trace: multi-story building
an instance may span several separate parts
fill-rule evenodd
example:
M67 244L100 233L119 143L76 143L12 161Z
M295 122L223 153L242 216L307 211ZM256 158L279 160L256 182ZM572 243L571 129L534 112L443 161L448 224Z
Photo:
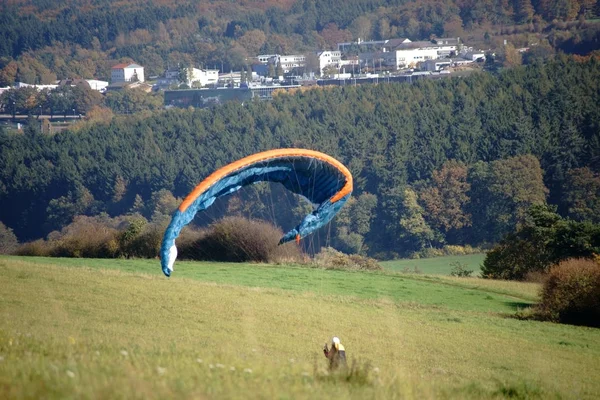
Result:
M282 68L284 73L288 73L295 68L301 67L305 65L305 55L279 55L277 60L275 64L279 63Z
M121 63L123 64L118 64L112 67L111 72L111 83L117 83L132 82L136 81L143 82L145 81L144 74L144 67L137 64L131 63Z
M194 86L199 86L201 87L211 85L216 85L219 80L219 70L213 69L205 69L189 68L185 68L185 73L187 77L187 85L191 87Z
M293 70L293 69L302 67L306 65L306 61L305 56L301 54L293 55L283 55L273 54L271 55L260 55L256 57L259 63L252 66L253 71L260 75L267 75L269 70L269 64L274 68L280 63L283 73L287 73Z
M362 53L360 57L366 65L380 65L397 69L414 67L419 63L426 61L449 57L457 53L457 49L459 45L459 38L440 38L433 41L417 41L413 42L405 38L389 40L383 47L381 51L373 53Z
M319 64L319 69L322 74L324 70L328 66L333 66L339 68L341 60L341 51L325 51L317 52L317 56Z

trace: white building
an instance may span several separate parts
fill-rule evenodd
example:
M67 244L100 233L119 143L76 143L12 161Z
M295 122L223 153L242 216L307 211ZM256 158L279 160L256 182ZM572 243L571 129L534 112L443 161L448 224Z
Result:
M440 71L446 69L450 67L458 67L470 64L472 64L474 61L461 58L444 58L442 59L428 60L421 64L421 69L428 71L433 71L431 72Z
M106 89L109 84L110 83L106 81L94 80L86 80L90 86L91 89L96 90L102 93L106 91Z
M145 82L144 73L144 67L137 64L132 63L128 64L123 62L122 64L118 64L112 67L111 72L111 83L131 82L134 81Z
M284 73L289 73L292 69L301 67L305 65L305 55L279 55L277 61L275 65L280 64L282 68Z
M337 51L344 52L353 47L358 47L359 49L364 48L371 47L379 49L387 43L390 39L375 41L365 41L360 38L358 38L356 42L347 42L337 43Z
M278 57L278 55L276 54L265 54L263 55L259 55L255 58L257 59L259 63L263 64L267 64L271 58L272 59L274 57Z
M186 84L190 87L197 86L204 87L204 86L217 84L219 80L219 70L213 69L184 68L185 74L187 76L187 80Z
M15 82L15 83L12 88L17 88L32 87L39 91L46 89L51 90L58 88L58 84L42 85L33 84L29 84L21 82Z
M241 72L230 72L228 73L224 73L219 75L219 80L223 83L227 84L231 83L236 84L240 84L241 80Z
M361 59L381 59L383 65L397 69L412 67L416 66L420 62L448 57L457 53L458 39L444 38L446 39L438 39L437 43L426 41L420 41L412 42L407 39L402 39L402 42L396 45L390 40L383 49L383 51L377 54L366 55L361 55Z
M472 61L485 60L485 53L482 51L471 51L461 54L464 59L470 60Z
M319 69L322 74L325 67L329 66L333 66L339 68L341 61L341 51L320 51L322 52L317 52L317 56L319 64Z

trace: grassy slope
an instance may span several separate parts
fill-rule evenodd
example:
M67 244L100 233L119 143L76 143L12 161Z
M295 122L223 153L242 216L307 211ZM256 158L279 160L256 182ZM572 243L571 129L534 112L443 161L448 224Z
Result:
M489 397L515 395L537 397L593 398L600 390L600 330L502 318L497 312L510 310L505 297L496 294L502 287L482 296L489 288L472 289L477 283L459 282L471 289L460 289L451 280L404 276L393 280L391 275L355 273L276 267L179 263L173 279L160 277L156 261L53 260L0 257L0 397L103 398L205 398L321 398L326 397L373 398ZM321 344L333 334L340 334L352 359L370 360L380 371L367 386L326 379L314 367L322 368ZM503 288L518 296L521 303L531 295L516 288ZM474 293L446 305L446 300L462 291ZM394 294L410 290L410 295Z
M429 274L438 274L449 275L453 267L451 263L458 262L465 265L470 269L474 271L473 274L475 276L479 275L481 265L485 257L485 254L472 254L470 255L448 256L423 259L405 259L381 262L381 264L384 268L395 271L401 271L406 268L413 270L416 266L422 273Z

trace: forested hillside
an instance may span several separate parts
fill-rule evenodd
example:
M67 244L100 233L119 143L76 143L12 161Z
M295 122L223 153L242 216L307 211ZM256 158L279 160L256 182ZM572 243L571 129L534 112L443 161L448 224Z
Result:
M402 37L418 40L447 36L461 37L464 43L484 49L501 50L503 41L507 39L516 47L536 46L542 53L557 49L585 54L598 48L598 27L591 22L600 14L600 3L596 0L454 0L438 1L380 0L318 1L312 0L280 1L260 0L243 2L190 0L182 1L145 1L73 0L61 2L42 0L19 0L0 3L0 87L18 81L29 83L50 83L56 79L79 78L108 80L110 67L120 61L132 60L146 67L147 76L162 74L169 64L217 67L225 71L238 70L249 63L248 58L261 54L289 54L334 48L338 42L362 39L387 39Z
M0 134L0 220L24 240L41 237L69 223L76 214L95 215L105 211L111 215L140 212L151 219L170 212L175 196L180 198L217 167L258 151L281 147L306 147L331 154L347 165L355 176L355 197L336 219L331 233L335 246L347 251L360 251L385 257L448 244L478 244L495 242L518 225L531 205L548 202L558 205L560 214L578 220L600 221L600 64L593 59L582 63L562 56L555 62L511 69L496 75L481 73L468 77L414 83L335 87L279 95L271 102L232 103L209 110L168 110L149 115L120 116L101 123L80 125L76 132L67 131L48 137L29 127L24 134ZM298 206L294 199L279 200L281 195L262 188L248 194L242 203L236 196L220 209L275 221L289 227Z

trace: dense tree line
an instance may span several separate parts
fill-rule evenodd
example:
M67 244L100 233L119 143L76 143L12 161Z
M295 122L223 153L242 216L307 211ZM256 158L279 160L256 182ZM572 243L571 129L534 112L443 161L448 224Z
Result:
M22 134L0 134L0 219L21 241L41 237L70 223L75 215L142 213L148 220L168 215L176 203L215 168L255 152L280 147L304 147L326 152L346 163L355 177L354 199L327 232L330 242L342 250L386 257L408 254L445 245L494 243L523 223L532 204L556 204L559 214L577 221L599 221L600 213L597 200L600 189L600 64L593 59L580 63L562 56L555 62L511 69L496 75L481 73L461 78L403 84L372 85L320 88L279 95L272 102L228 103L210 110L168 110L153 114L116 117L51 136L42 135L31 126ZM309 207L280 188L257 186L244 194L223 201L202 221L209 222L223 213L263 218L280 224L286 231Z
M440 1L372 0L330 1L301 0L282 2L261 2L260 8L253 2L238 3L224 0L207 2L191 0L166 5L162 2L119 2L79 0L57 3L33 0L25 6L0 3L0 87L19 81L34 84L45 84L57 79L78 78L94 78L106 80L110 77L110 67L118 62L134 61L145 66L147 76L162 74L167 67L179 64L237 70L247 65L248 58L261 54L308 53L315 50L334 49L337 43L359 39L387 39L406 36L412 40L426 40L436 36L458 36L481 48L502 50L502 39L508 39L516 48L536 45L535 52L548 52L548 47L584 54L597 49L597 25L583 23L600 15L600 3L596 0L567 0L557 1L535 0L452 0ZM498 33L502 38L493 38Z
M487 255L482 267L482 275L487 278L524 280L529 274L547 272L550 267L570 259L594 259L600 252L600 224L594 224L589 221L578 221L563 218L556 213L556 207L538 204L533 206L528 210L521 226L518 231L506 235Z
M3 92L0 96L0 112L13 115L13 119L17 115L26 115L31 116L50 115L50 119L56 116L73 116L86 114L88 119L96 119L94 115L107 111L122 114L129 114L147 110L157 110L163 108L163 93L149 93L139 88L116 91L110 91L104 95L99 92L81 84L74 85L66 84L53 89L46 89L40 90L31 86L19 88L12 88Z

